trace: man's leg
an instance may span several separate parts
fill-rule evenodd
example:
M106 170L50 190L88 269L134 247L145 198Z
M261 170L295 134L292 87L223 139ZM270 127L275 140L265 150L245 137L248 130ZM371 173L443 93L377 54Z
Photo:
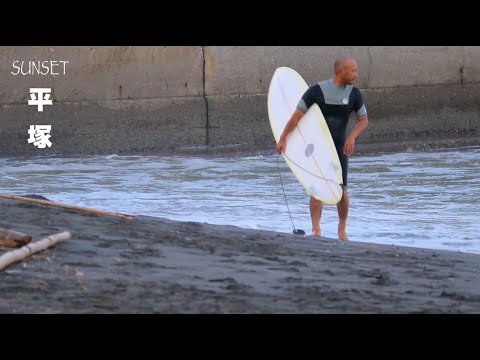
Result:
M321 233L320 228L320 222L323 206L323 205L322 201L318 200L311 196L310 199L310 212L312 224L312 235L315 235L320 236Z
M338 204L337 205L337 209L339 218L338 231L338 238L341 240L348 240L348 237L346 231L346 224L348 215L349 205L349 198L348 194L347 189L345 186L343 189L343 193L342 198Z
M338 228L338 238L341 240L349 240L346 231L346 224L348 215L349 205L349 198L347 190L348 176L348 158L343 152L343 142L337 147L337 151L341 165L342 169L343 185L343 191L341 200L337 204L337 210L339 219Z

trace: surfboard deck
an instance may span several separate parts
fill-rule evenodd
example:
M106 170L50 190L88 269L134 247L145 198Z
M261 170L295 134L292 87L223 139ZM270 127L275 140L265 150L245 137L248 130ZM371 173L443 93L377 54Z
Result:
M324 117L318 105L314 103L301 119L294 130L286 138L286 151L282 154L290 169L309 195L327 204L337 204L341 199L343 193L342 182L342 169L334 143ZM294 70L287 67L278 67L274 73L270 83L268 95L268 112L271 128L277 144L285 126L296 108L304 92L308 89L307 82Z

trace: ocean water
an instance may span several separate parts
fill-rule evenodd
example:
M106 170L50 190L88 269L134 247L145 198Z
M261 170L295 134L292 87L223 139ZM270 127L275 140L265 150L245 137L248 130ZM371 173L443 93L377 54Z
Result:
M309 233L311 228L307 194L295 178L282 158L275 155L236 157L120 156L114 155L67 158L49 157L0 159L0 192L17 195L36 194L44 196L53 201L136 215L145 215L184 221L191 221L291 233L294 226ZM467 252L480 253L480 146L467 148L354 156L350 158L349 179L350 208L347 230L350 240ZM338 218L335 205L325 205L321 223L323 237L336 238ZM283 189L280 180L280 174L283 181Z

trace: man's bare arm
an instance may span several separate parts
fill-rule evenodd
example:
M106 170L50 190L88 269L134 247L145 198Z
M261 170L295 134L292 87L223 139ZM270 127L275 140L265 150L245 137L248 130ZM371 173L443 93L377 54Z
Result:
M368 115L364 115L359 118L357 123L348 136L344 144L344 148L343 150L345 155L349 156L353 154L355 147L355 142L358 136L367 128L368 124Z
M279 141L277 145L277 152L280 154L285 151L286 145L286 139L289 133L295 128L302 117L303 117L304 113L300 110L297 108L294 112L289 120L286 125L280 137Z

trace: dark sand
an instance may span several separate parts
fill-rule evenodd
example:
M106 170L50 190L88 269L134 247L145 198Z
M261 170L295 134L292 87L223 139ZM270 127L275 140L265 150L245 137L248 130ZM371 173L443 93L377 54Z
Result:
M130 220L1 198L0 202L1 216L0 226L33 235L33 242L62 231L71 231L72 239L0 270L0 313L336 313L480 313L480 255L473 254L364 243L242 229L232 226L218 226L188 222L179 222L143 216ZM13 249L0 248L0 255Z

